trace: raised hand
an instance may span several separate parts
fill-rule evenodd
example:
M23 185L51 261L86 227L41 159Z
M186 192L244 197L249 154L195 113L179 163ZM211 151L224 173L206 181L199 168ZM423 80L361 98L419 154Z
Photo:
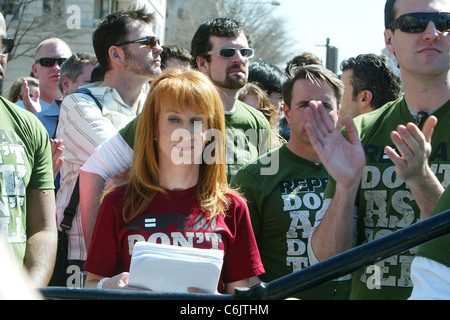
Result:
M400 154L400 156L392 147L386 146L384 150L396 167L397 176L403 180L409 188L424 218L431 216L432 211L444 189L441 183L437 178L431 169L428 163L428 158L431 152L431 138L435 127L437 123L436 117L430 116L424 124L422 131L413 123L409 123L405 126L401 125L397 127L397 131L391 132L391 137Z
M365 164L365 154L352 119L348 116L344 120L348 136L348 140L341 134L335 126L331 118L320 101L311 101L306 111L307 119L306 129L311 143L318 156L330 175L340 184L345 187L349 187L359 183L362 170Z
M397 128L397 131L393 131L391 134L391 138L398 150L400 155L390 146L385 147L385 151L396 167L396 173L404 182L414 182L414 180L421 179L427 175L429 167L428 162L428 158L431 153L431 139L434 128L437 123L437 118L433 116L429 116L424 124L422 132L414 123L409 123L405 126L400 124Z
M39 100L39 90L38 90L34 93L33 100L29 95L29 90L28 83L26 79L23 79L21 90L22 98L25 108L29 111L33 113L36 113L41 111L41 106Z

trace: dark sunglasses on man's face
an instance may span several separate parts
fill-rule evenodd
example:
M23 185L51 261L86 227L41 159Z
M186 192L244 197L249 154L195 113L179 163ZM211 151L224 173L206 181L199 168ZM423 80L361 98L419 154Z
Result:
M254 55L254 49L250 48L242 48L238 49L234 48L223 48L218 50L209 52L208 54L212 55L211 54L218 55L225 58L231 58L235 56L237 52L238 51L239 51L242 57L248 58L252 58Z
M415 12L401 15L400 17L396 19L389 25L389 29L394 30L399 28L402 32L413 33L419 33L425 31L430 21L432 21L435 25L437 30L441 32L446 32L450 31L450 12Z
M60 66L68 59L66 58L59 58L43 57L45 58L41 58L35 61L35 63L39 63L41 66L48 67L52 67L56 64L54 63L58 63L58 66Z
M14 40L10 38L2 38L2 54L6 54L11 52L14 46Z
M134 43L140 43L143 45L144 45L149 48L153 48L160 44L160 41L158 37L154 36L147 36L147 37L139 39L116 44L116 46L120 46L129 44Z

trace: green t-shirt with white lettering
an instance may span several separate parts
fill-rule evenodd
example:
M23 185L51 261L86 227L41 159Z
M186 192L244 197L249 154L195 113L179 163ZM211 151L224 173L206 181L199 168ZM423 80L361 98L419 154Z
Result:
M0 96L0 233L11 245L18 259L22 262L25 255L27 236L26 232L27 208L26 193L27 189L54 189L54 184L50 143L48 133L38 118L31 113L13 104L4 98Z
M266 273L260 276L261 280L267 283L284 276L306 268L310 265L307 250L308 238L315 220L315 215L322 206L323 200L323 193L328 180L328 174L323 166L299 157L288 149L286 144L271 152L242 168L233 180L232 187L237 187L247 200L253 227L258 246ZM350 280L348 276L345 281L332 281L300 293L296 297L302 299L326 300L331 299L347 299L350 287Z
M366 243L397 231L421 220L420 211L410 191L404 182L396 176L395 166L385 153L384 148L387 144L395 148L389 134L396 129L398 125L414 121L404 98L402 97L370 113L355 117L354 122L366 154L366 165L362 173L362 177L355 204L358 209L357 236L357 246ZM410 268L413 257L417 251L416 247L367 267L356 271L353 276L351 299L406 299L411 295L412 285L410 277ZM438 120L432 139L432 152L428 161L432 170L445 187L450 183L450 132L449 128L450 120L450 100L433 114ZM335 183L331 178L325 193L325 198L333 198Z

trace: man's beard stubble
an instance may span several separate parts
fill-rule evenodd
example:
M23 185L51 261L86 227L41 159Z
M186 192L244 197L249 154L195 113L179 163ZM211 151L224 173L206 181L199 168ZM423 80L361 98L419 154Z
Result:
M244 67L235 65L234 66L230 66L226 71L226 76L224 81L217 81L213 79L212 78L210 74L210 78L216 86L227 89L236 90L238 90L244 87L247 83L247 73ZM245 75L245 77L238 77L238 78L230 76L230 71L234 70L235 69L240 69Z
M153 59L147 63L141 60L141 58L133 54L129 50L125 50L126 70L130 71L136 75L141 75L145 76L152 77L159 75L162 73L160 66L153 65L154 61L157 57L153 57Z

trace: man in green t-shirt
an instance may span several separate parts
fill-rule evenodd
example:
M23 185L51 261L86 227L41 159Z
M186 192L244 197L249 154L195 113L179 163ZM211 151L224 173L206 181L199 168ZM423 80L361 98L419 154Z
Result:
M320 101L332 119L333 125L337 123L339 106L343 95L343 85L336 75L322 66L310 65L298 69L293 78L286 81L283 87L283 96L285 103L285 114L291 133L289 141L284 145L242 168L235 177L233 184L246 197L258 246L266 273L260 276L261 281L269 282L297 271L307 268L310 264L306 249L309 235L315 220L316 212L322 207L323 195L329 176L310 143L305 131L305 110L309 107L310 101ZM303 299L348 299L350 276L300 293L295 297Z
M217 87L224 103L227 134L226 141L226 156L228 179L230 184L238 170L244 165L269 151L270 147L270 124L261 112L238 100L238 91L247 84L250 59L254 54L254 50L250 48L251 42L248 33L240 23L234 20L226 18L217 18L208 20L200 26L194 35L191 44L191 51L194 67L209 77Z
M54 187L50 141L46 130L40 121L31 113L13 104L4 98L0 96L0 237L4 237L11 246L17 258L28 271L32 281L31 286L42 287L48 284L53 268L56 254L57 236L55 217L55 204ZM1 57L0 62L0 82L2 82L5 75L7 56L12 49L14 41L6 37L6 24L3 16L0 12Z
M354 245L361 245L401 229L430 216L438 198L450 181L450 161L449 157L450 135L448 128L450 121L450 84L449 80L450 60L450 37L448 28L450 0L387 0L385 10L385 40L387 49L396 56L401 72L404 89L404 96L370 113L356 117L353 124L349 116L345 120L345 138L330 125L316 129L315 120L329 121L320 106L310 108L307 114L309 122L307 129L316 150L332 178L327 186L323 208L311 237L310 257L315 256L319 262L349 249ZM356 271L353 276L350 299L407 299L411 293L410 265L417 248L412 249Z

